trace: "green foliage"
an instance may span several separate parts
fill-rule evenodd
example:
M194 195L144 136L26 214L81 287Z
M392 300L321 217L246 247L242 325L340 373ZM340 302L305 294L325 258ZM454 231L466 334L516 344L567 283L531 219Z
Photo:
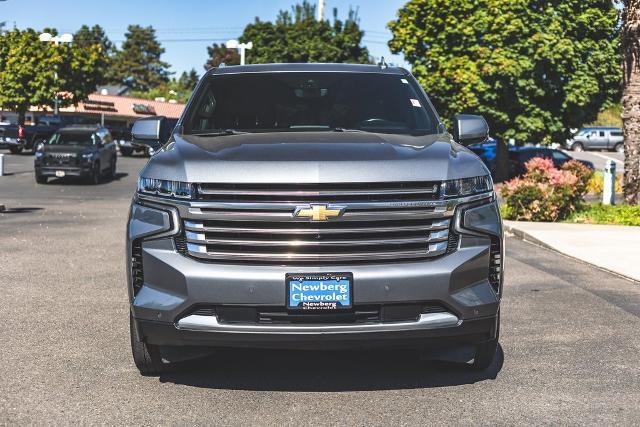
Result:
M640 206L636 205L607 205L597 204L595 205L584 205L567 219L567 222L595 224L610 224L621 225L640 226Z
M147 91L132 91L132 96L147 99L163 98L168 101L170 100L174 100L181 103L186 103L197 83L198 83L199 77L194 68L189 73L183 72L179 78L172 78L169 82L162 84Z
M246 26L240 39L241 42L253 41L254 46L252 50L247 51L247 63L286 63L299 62L370 63L369 53L366 47L361 45L364 32L359 28L359 21L356 11L350 10L347 19L343 22L337 18L337 10L334 8L333 23L327 20L321 21L316 20L316 8L306 0L292 8L291 12L281 10L274 23L256 18L254 22Z
M501 138L545 142L564 140L569 128L577 128L594 120L604 104L618 97L621 78L617 12L610 0L410 0L398 13L398 19L389 23L394 38L388 43L393 52L403 54L412 65L412 71L429 94L441 114L447 119L460 112L475 112L485 115L494 133Z
M73 44L77 47L89 48L93 46L97 46L101 57L100 69L96 69L96 81L98 85L107 84L115 79L112 69L112 62L111 58L115 53L116 50L114 45L107 36L103 28L99 25L95 25L91 27L82 24L81 28L74 34Z
M145 92L169 82L169 64L161 60L161 56L165 51L157 40L154 27L143 27L136 25L130 25L126 34L121 49L117 51L113 57L112 63L114 72L113 82L126 85L135 91L141 91Z
M564 219L577 210L586 191L587 184L592 174L588 168L576 161L567 162L560 170L555 168L551 159L535 158L526 163L526 172L524 176L505 183L501 190L504 201L503 215L507 219L533 221L555 221Z
M60 106L70 105L87 97L89 93L93 92L99 80L105 57L97 44L58 44L41 42L38 37L39 33L32 29L7 31L0 36L0 98L0 107L18 112L21 122L26 111L32 106L53 106L55 94L59 94ZM46 29L55 35L55 29Z
M240 56L237 49L228 49L224 43L220 44L215 43L211 46L207 47L207 52L209 57L207 61L204 65L205 71L215 67L218 67L220 64L225 63L225 65L240 65Z
M622 105L618 103L605 108L599 112L597 118L586 126L609 126L618 127L622 128L622 121L621 117L622 111Z

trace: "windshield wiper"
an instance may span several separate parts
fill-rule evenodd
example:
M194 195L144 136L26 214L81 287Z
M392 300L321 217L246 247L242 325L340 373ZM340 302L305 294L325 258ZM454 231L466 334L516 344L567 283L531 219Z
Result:
M240 131L232 129L226 129L216 132L202 133L192 134L193 136L212 137L221 136L246 134L250 132L248 132Z
M331 130L334 132L351 132L366 133L369 132L361 129L355 129L339 127L336 127Z

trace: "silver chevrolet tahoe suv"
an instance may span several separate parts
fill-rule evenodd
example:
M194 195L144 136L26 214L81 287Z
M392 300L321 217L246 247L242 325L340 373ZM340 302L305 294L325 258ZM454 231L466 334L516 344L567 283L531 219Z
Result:
M454 116L452 134L448 133L428 98L412 75L402 68L367 65L325 64L272 64L213 68L201 79L176 126L171 130L160 116L137 121L132 131L135 141L158 150L141 172L137 190L132 202L127 231L126 259L133 358L142 375L158 375L181 361L220 347L312 349L362 348L376 346L421 349L424 358L437 358L444 352L477 369L486 369L493 361L498 344L504 251L501 220L488 169L465 145L484 141L489 133L486 121L481 116L463 115Z

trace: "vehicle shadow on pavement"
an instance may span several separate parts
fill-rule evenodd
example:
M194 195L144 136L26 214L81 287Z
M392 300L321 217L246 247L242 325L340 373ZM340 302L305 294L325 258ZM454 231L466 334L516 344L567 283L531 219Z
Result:
M282 351L250 350L220 352L213 356L185 364L178 372L161 375L160 381L203 388L258 391L321 392L362 391L427 388L463 385L496 378L503 366L504 352L499 345L493 364L483 372L472 371L468 366L452 363L432 361L421 361L416 351L392 351L388 350L339 352Z
M0 213L5 214L10 214L29 213L44 210L44 208L38 207L18 207L16 208L7 208L4 210L0 211Z

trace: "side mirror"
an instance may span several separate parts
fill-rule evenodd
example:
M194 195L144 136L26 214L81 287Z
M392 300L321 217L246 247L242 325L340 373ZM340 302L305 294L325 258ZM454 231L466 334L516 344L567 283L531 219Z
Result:
M453 136L455 141L466 146L471 144L484 142L488 139L489 129L487 122L482 116L476 115L459 114L454 116L453 125Z
M136 120L131 131L132 137L132 144L137 145L147 146L156 150L162 146L169 138L171 131L168 121L165 116L153 116Z

